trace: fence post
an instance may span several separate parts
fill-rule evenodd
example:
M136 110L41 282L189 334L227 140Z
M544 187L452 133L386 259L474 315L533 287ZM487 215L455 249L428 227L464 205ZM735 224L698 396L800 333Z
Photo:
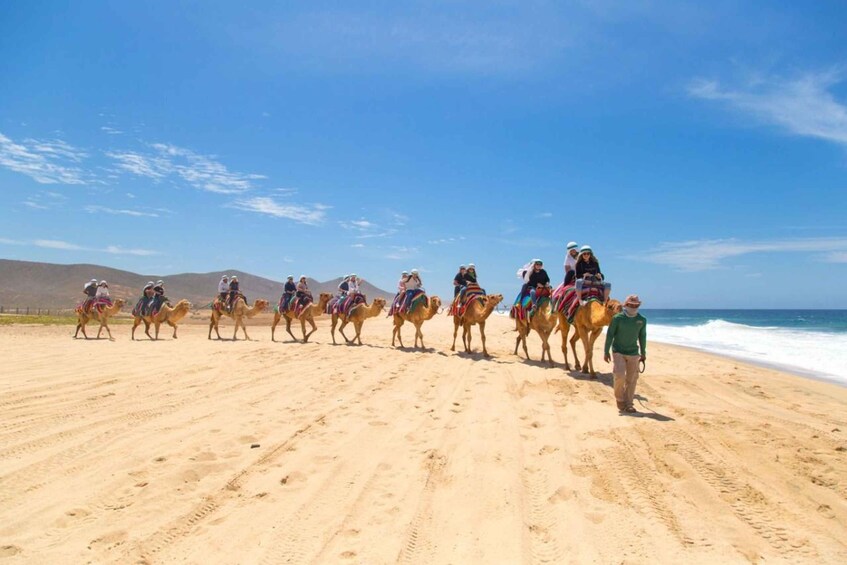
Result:
M29 310L30 310L28 306L26 309L26 315L29 315Z

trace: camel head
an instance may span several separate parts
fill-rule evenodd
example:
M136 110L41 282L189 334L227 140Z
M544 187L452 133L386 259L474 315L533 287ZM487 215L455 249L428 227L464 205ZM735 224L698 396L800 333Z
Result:
M610 299L605 305L608 315L611 317L621 312L622 312L623 308L622 304L618 300Z
M254 303L254 308L258 311L263 311L268 307L269 303L267 300L263 299L256 299Z
M125 304L125 300L121 298L119 298L114 301L114 305L119 308L123 307Z
M504 298L502 294L497 294L495 295L488 295L486 299L486 306L490 306L492 308L496 307Z
M441 307L442 303L440 297L436 296L430 298L430 304L433 309L437 310Z
M372 306L378 310L382 310L385 306L387 301L383 298L375 298L373 301Z
M319 294L319 301L318 303L320 306L323 310L332 298L333 296L331 293L323 292Z

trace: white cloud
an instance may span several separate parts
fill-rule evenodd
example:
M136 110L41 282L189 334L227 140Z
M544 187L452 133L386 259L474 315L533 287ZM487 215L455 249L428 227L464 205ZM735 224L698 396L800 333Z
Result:
M119 246L111 245L104 248L91 248L60 240L46 239L39 239L26 241L4 238L0 238L0 244L26 246L31 246L49 249L68 251L80 251L126 255L148 256L157 255L158 251L134 248L124 248Z
M349 246L352 248L364 248L365 246L364 244L360 243L356 243Z
M454 243L465 240L465 236L461 236L457 237L452 237L435 239L427 241L428 244L433 245L438 245Z
M126 172L158 181L171 176L178 177L197 189L224 194L234 194L243 193L255 187L253 181L267 178L264 175L231 171L213 156L202 155L191 150L164 143L155 143L150 145L152 152L125 151L110 151L105 154L114 160L118 168Z
M19 143L14 141L0 133L0 165L14 171L28 176L41 184L86 184L88 180L84 171L76 165L88 156L84 151L78 149L60 140L41 141L32 139L27 139Z
M698 79L689 84L688 91L692 97L722 102L741 112L749 114L764 123L779 126L791 134L822 139L847 146L847 106L836 99L830 89L843 80L842 73L835 71L817 73L810 73L794 79L753 77L744 84L735 88L722 86L717 80Z
M299 223L310 225L319 225L325 221L326 211L329 207L319 204L308 205L288 204L281 204L269 197L254 197L232 202L228 206L236 209L263 214L279 218L289 219Z
M813 253L820 254L818 258L823 261L832 262L840 262L847 259L847 238L804 238L800 239L765 241L742 241L735 239L721 239L663 243L645 254L643 260L650 262L667 265L683 271L702 271L718 269L724 266L725 261L734 257L764 253Z
M383 257L392 260L403 260L408 259L418 254L419 249L415 247L399 246L391 246Z
M115 209L97 205L90 205L85 207L85 211L92 214L102 213L114 215L126 215L136 217L159 217L159 214L155 212L149 212L127 209Z
M101 126L100 130L107 134L112 135L119 135L125 132L109 126Z

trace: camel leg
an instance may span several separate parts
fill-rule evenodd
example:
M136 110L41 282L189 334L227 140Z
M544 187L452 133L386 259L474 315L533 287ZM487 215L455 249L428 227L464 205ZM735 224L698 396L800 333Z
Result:
M565 362L565 369L570 370L568 358L567 340L569 328L567 324L560 319L559 327L561 332L562 338L562 342L561 349L564 356Z
M250 341L252 340L250 339L248 335L246 329L246 324L243 319L240 322L242 331L245 337L245 340Z
M341 324L338 329L340 334L341 334L345 341L349 344L351 340L347 338L343 331L344 327L348 324L348 320L345 319L341 321Z
M592 379L596 378L596 373L593 366L593 353L594 345L597 339L602 331L602 329L595 329L591 334L589 340L588 352L588 356L586 360L586 364L590 367L590 372Z
M167 319L167 324L174 329L173 335L173 339L177 339L178 338L177 333L177 325L171 321Z
M576 343L579 339L579 328L575 326L573 335L569 340L575 363L574 368L577 371L579 371L581 367L577 352Z
M485 330L484 332L486 322L484 320L479 323L480 336L482 344L482 348L484 357L490 357L489 353L487 352L486 343Z
M78 322L76 328L73 338L77 340L78 336L80 330L82 326L81 318L78 318Z
M139 317L136 317L134 320L131 332L131 340L135 340L134 336L136 329L140 324L141 321Z
M471 325L469 324L464 326L463 333L463 341L465 348L466 353L472 353L472 349L471 344L472 340Z
M425 349L421 327L422 323L418 323L415 325L416 329L415 342L415 347L417 347L418 339L420 339L421 349Z
M310 332L306 335L304 339L304 343L307 342L310 337L317 329L316 322L315 324L314 318L310 317L308 321L312 328Z
M215 316L214 311L211 318L209 330L208 339L211 339L211 335L213 328L217 336L217 339L220 340L221 338L218 326L220 318Z
M275 313L274 319L272 323L272 342L275 342L274 333L275 335L275 329L278 324L280 320L281 315L277 312L278 313Z
M285 318L286 328L286 332L292 337L293 341L297 342L298 340L291 330L291 318L290 318L286 316Z
M361 338L361 332L363 325L363 321L358 321L360 322L354 322L354 327L356 331L356 335L354 339L354 340L358 340L358 345L363 345Z
M154 340L153 339L149 332L150 327L150 323L146 320L142 319L143 322L145 327L144 330L145 333L150 340Z
M523 349L527 360L531 359L528 353L527 342L527 338L530 332L529 326L527 321L527 324L522 326L519 332Z
M158 340L158 338L161 322L157 321L158 322L154 322L154 333L155 335L154 340Z
M334 314L331 320L331 334L334 346L335 345L336 345L335 335L335 331L338 319Z
M394 320L394 326L392 334L392 347L396 346L395 345L395 336L399 343L401 348L405 348L402 342L401 328L405 320L400 317L395 315Z
M545 352L546 354L548 363L552 368L554 365L552 358L549 342L550 333L546 333L540 337L542 337L542 347L543 345L542 354L542 362L544 359Z
M455 347L457 335L458 334L459 322L458 318L454 318L454 329L453 342L451 347L451 351L455 351ZM463 343L464 341L464 335L463 337Z
M104 319L101 323L101 325L98 331L98 338L99 340L101 329L106 329L109 339L113 341L114 339L112 335L106 319Z

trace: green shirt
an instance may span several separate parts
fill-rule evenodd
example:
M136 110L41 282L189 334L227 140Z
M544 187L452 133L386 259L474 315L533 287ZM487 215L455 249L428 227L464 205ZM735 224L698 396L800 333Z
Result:
M613 352L625 355L638 355L638 349L640 344L641 355L646 356L646 329L647 319L639 313L633 317L628 317L625 313L621 312L613 317L612 321L606 335L605 346L604 352L609 355L610 347Z

